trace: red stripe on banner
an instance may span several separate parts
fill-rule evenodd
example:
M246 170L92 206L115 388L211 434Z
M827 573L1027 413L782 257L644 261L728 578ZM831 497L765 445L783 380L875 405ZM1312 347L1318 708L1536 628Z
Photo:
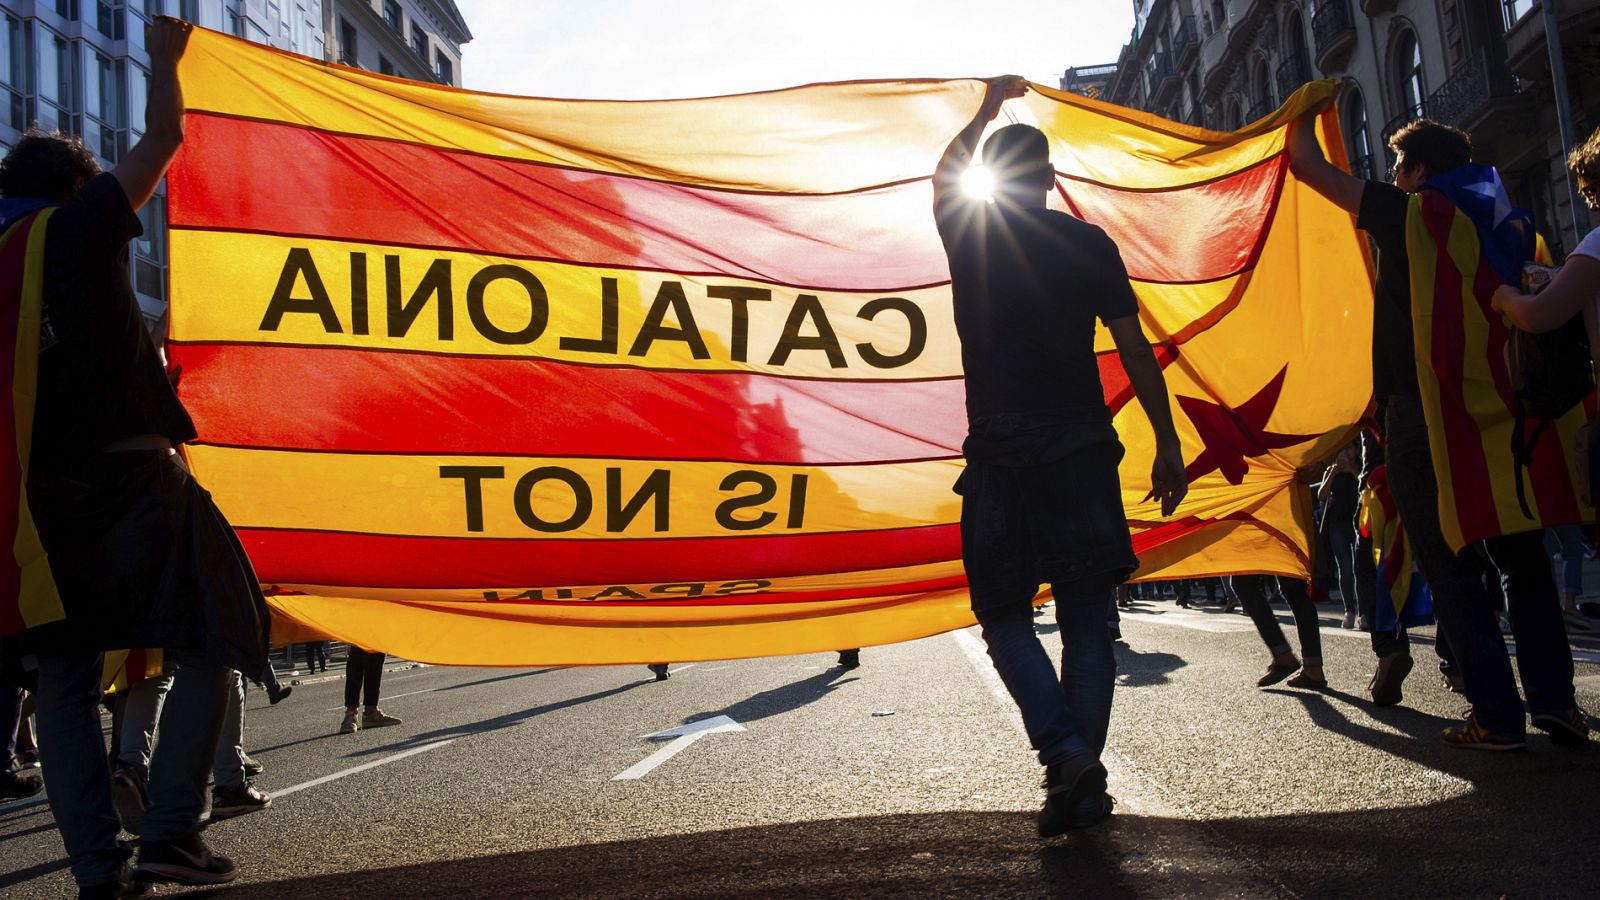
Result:
M574 365L538 360L287 346L170 343L168 359L184 368L179 393L207 443L234 446L348 452L691 459L807 464L883 462L958 457L965 436L964 387L960 379L906 382L800 381L759 374L668 372Z
M1455 206L1441 192L1423 191L1419 211L1438 249L1432 286L1431 319L1433 324L1432 355L1440 397L1439 402L1449 454L1452 505L1464 535L1499 534L1498 521L1481 432L1468 412L1464 394L1466 341L1460 299L1464 279L1449 253L1448 238L1458 212Z
M768 578L870 570L960 559L959 525L952 524L916 528L806 535L654 540L559 540L459 539L240 528L236 530L262 582L416 589L474 587L523 590L537 585L672 583L742 580L754 572Z
M21 470L17 450L15 397L12 390L6 389L0 399L0 465L0 529L0 548L4 548L0 564L0 635L14 634L24 628L19 601L21 571L12 552L18 529L21 500ZM14 382L16 340L19 322L28 234L34 220L30 219L15 227L10 239L0 251L0 362L9 385Z
M488 157L406 143L329 134L298 127L190 113L181 157L169 172L170 222L173 227L249 231L484 252L511 257L567 261L611 267L734 276L781 284L853 290L893 290L944 283L950 278L932 214L931 183L928 179L843 195L796 195L737 193Z
M1118 246L1131 279L1153 282L1193 282L1220 279L1252 267L1264 242L1286 168L1285 157L1280 154L1250 168L1207 183L1165 191L1133 191L1058 178L1059 188L1081 218L1104 229Z

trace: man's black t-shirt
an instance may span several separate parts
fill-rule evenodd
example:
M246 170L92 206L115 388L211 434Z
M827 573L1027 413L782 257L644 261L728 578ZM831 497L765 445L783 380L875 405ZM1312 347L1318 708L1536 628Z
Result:
M178 444L196 437L193 423L176 396L161 365L129 281L126 244L143 230L119 182L108 173L94 177L48 221L44 265L44 313L32 453L34 463L47 467L54 461L84 457L115 441L144 434L159 434Z
M1096 317L1106 321L1137 314L1138 306L1116 244L1099 228L1060 212L1043 209L1005 207L959 196L945 196L936 210L937 225L949 259L956 324L962 347L969 425L977 426L986 418L1011 414L1053 426L1083 426L1109 436L1109 417L1093 347ZM979 428L973 427L967 450L970 458Z
M1378 250L1372 341L1374 397L1380 400L1390 396L1418 397L1419 391L1414 352L1409 265L1405 234L1410 195L1392 184L1368 180L1362 194L1356 226L1371 236Z

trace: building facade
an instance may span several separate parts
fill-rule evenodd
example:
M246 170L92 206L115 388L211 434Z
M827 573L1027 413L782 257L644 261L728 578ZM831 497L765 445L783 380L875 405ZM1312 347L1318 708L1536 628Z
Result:
M1463 129L1473 135L1476 159L1500 169L1514 202L1533 211L1540 228L1557 250L1571 249L1588 223L1585 210L1574 204L1564 165L1565 150L1558 124L1544 11L1538 0L1134 0L1144 19L1119 59L1117 76L1105 87L1106 99L1193 125L1231 131L1269 114L1305 81L1329 77L1338 83L1337 104L1352 170L1363 177L1385 178L1392 163L1386 139L1407 122L1425 116ZM1561 0L1554 11L1577 138L1582 140L1600 117L1600 0Z
M370 51L350 54L360 66L380 72L387 61L399 76L460 86L460 46L472 38L454 2L331 0L0 0L0 87L4 92L0 121L0 152L12 145L32 125L79 135L109 170L143 133L149 66L145 32L154 16L168 15L274 47L330 61L343 45L334 29L346 21L375 35L404 26L412 30L405 45L368 36ZM129 247L133 282L143 310L154 319L164 309L167 266L164 187L139 212L145 233Z

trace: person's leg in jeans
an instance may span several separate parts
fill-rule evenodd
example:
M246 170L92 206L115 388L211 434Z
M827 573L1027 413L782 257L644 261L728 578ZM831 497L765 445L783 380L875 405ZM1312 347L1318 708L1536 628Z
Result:
M172 674L163 674L136 682L123 693L120 738L117 751L117 768L134 774L141 785L148 782L151 755L155 741L157 726L165 699L172 685Z
M1542 531L1534 531L1491 539L1484 542L1484 552L1498 570L1510 610L1517 651L1516 659L1531 714L1567 712L1575 706L1573 681L1574 668L1571 650L1560 609L1550 559L1544 548Z
M1564 615L1580 616L1576 604L1582 592L1582 573L1586 552L1583 542L1582 525L1566 525L1550 529L1547 533L1546 547L1554 543L1561 554L1563 574L1562 585L1562 611Z
M1239 599L1241 605L1256 627L1259 635L1273 656L1275 662L1281 661L1286 663L1296 659L1277 621L1273 610L1267 598L1265 581L1271 576L1251 575L1230 576L1229 581L1232 591Z
M1305 670L1314 676L1320 677L1322 673L1322 652L1319 621L1316 608L1309 595L1307 582L1296 579L1280 579L1286 599L1295 620L1301 647L1301 659Z
M110 780L99 710L104 653L85 652L70 655L38 655L39 677L38 727L40 742L50 757L44 771L50 806L67 851L74 878L79 885L98 885L116 881L131 852L127 844L117 840L122 826L112 806Z
M1495 605L1483 583L1481 564L1455 553L1442 536L1438 515L1438 489L1429 449L1427 428L1419 400L1393 396L1388 403L1387 454L1389 486L1415 559L1433 591L1435 618L1455 657L1455 666L1464 678L1465 692L1477 723L1490 733L1515 738L1526 734L1526 719L1496 618Z
M1354 557L1355 553L1355 535L1349 523L1330 523L1325 532L1331 561L1341 595L1346 620L1352 628L1360 614L1359 599L1355 585Z
M1063 692L1061 679L1035 632L1030 609L1026 603L976 610L982 636L996 671L1019 709L1027 735L1041 765L1047 766L1073 759L1092 758L1096 755ZM1064 609L1063 598L1058 597L1056 606L1059 629L1065 643L1068 622L1077 620ZM1092 611L1097 632L1105 639L1104 610L1097 605Z
M226 695L226 704L213 759L212 778L218 788L232 791L241 788L245 780L244 758L245 754L243 746L245 684L241 673L234 671Z
M1063 643L1060 682L1069 715L1092 755L1097 758L1103 753L1108 733L1115 682L1116 662L1112 642L1105 628L1097 626L1097 611L1108 603L1115 609L1114 598L1110 591L1072 594L1068 585L1056 590L1056 613L1059 635Z
M144 842L177 841L197 831L206 800L206 790L222 728L233 670L206 660L205 655L174 652L168 653L176 671L162 711L160 730L163 738L152 758L149 789L151 806L146 815L140 836Z
M364 661L365 671L363 686L363 697L366 710L375 712L378 708L383 668L386 656L383 652L364 651L365 655Z

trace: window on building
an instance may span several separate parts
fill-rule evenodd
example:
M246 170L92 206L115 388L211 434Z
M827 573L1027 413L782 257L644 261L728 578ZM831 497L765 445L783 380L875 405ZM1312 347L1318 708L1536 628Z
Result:
M1212 0L1211 7L1211 15L1213 26L1217 30L1221 30L1225 28L1227 24L1227 15L1225 3L1221 0Z
M146 17L151 18L161 15L166 14L167 4L167 0L144 0L144 10Z
M380 54L378 70L380 74L389 75L396 75L396 70L394 64L385 56Z
M97 0L96 7L96 27L99 32L115 40L124 40L126 32L126 20L124 4L123 0Z
M79 0L55 0L54 7L57 14L63 18L71 21L75 21L79 18L80 10Z
M1524 17L1529 14L1536 5L1536 0L1502 0L1502 5L1504 12L1505 26L1508 30Z
M426 63L428 56L429 43L427 35L417 22L413 21L411 32L411 46L414 52Z
M1271 107L1275 101L1273 88L1267 64L1264 58L1257 62L1254 81L1255 99L1258 106Z
M1289 58L1295 62L1298 67L1298 76L1302 81L1311 79L1311 69L1310 56L1303 19L1296 11L1289 16L1288 35Z
M358 42L356 29L346 20L341 17L339 32L340 53L339 62L346 65L353 66L357 65Z
M386 23L398 34L404 34L401 5L395 0L384 0L383 7L383 17Z
M1424 109L1426 95L1422 72L1423 66L1419 43L1414 32L1406 31L1396 45L1395 65L1396 73L1395 81L1399 90L1399 108L1402 114L1412 118L1419 117L1425 114Z
M133 249L134 285L139 294L158 299L164 298L164 272L167 258L165 198L162 187L137 213L143 227L143 234L135 239L131 245Z
M75 86L74 45L48 29L41 28L39 34L38 103L36 114L39 126L43 129L77 133L72 99L76 96Z
M86 62L84 121L83 137L86 145L103 159L115 162L126 149L126 123L124 69L108 56L95 52Z
M1230 98L1226 107L1225 119L1223 123L1223 129L1231 131L1239 129L1243 124L1243 118L1240 104L1237 99Z
M453 61L441 50L436 50L436 57L435 68L437 76L442 84L453 84Z
M6 15L3 22L4 32L0 34L0 79L4 79L5 107L2 114L6 116L6 123L18 131L25 130L30 120L27 107L29 60L26 44L26 32L22 22L14 16Z
M1374 167L1368 133L1368 122L1364 97L1358 88L1352 87L1346 95L1341 113L1342 125L1346 132L1350 165L1353 174L1360 178L1371 179L1375 177Z
M144 132L146 125L146 107L148 95L148 73L142 68L131 63L128 67L128 94L129 102L128 123L133 135L138 136Z

